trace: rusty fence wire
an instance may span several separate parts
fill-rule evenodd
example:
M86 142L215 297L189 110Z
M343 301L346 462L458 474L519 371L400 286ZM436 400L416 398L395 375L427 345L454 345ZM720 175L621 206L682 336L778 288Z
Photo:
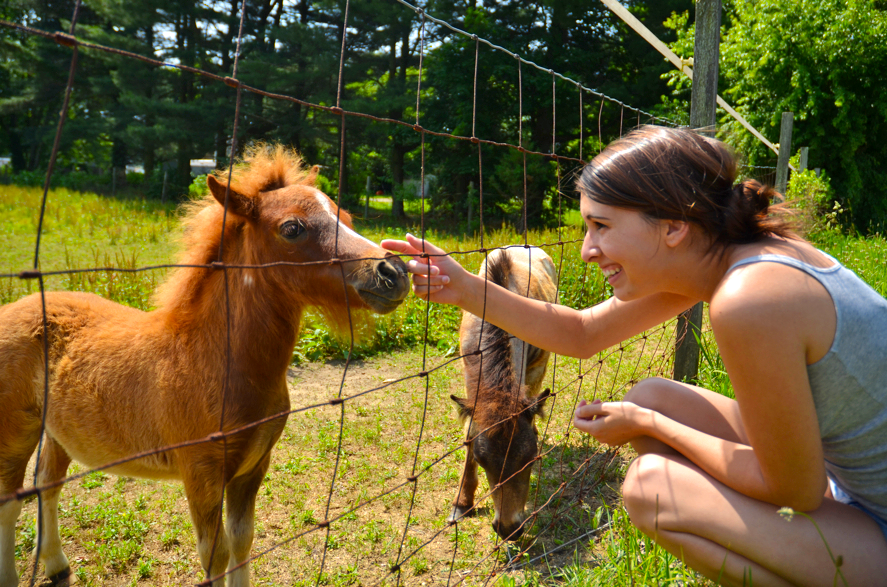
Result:
M225 400L230 372L232 342L228 278L229 270L338 264L345 284L344 262L337 258L309 263L282 262L254 265L223 263L224 220L218 261L204 265L162 264L131 268L109 266L47 271L40 270L41 235L47 199L82 49L122 56L157 67L178 69L183 73L202 77L232 87L235 110L231 136L232 154L237 153L240 112L243 92L298 104L339 118L341 148L344 153L346 120L359 117L409 129L421 136L421 186L425 185L425 135L469 142L476 146L479 175L480 249L447 251L454 256L493 251L484 246L483 199L483 150L489 148L514 149L523 156L523 245L557 249L562 265L566 247L579 247L579 240L562 238L560 225L558 242L530 243L527 239L527 157L543 157L557 164L558 195L564 193L562 163L583 164L582 137L595 133L602 142L601 115L605 106L619 110L619 130L646 122L670 125L674 123L626 104L525 59L473 34L467 33L403 0L390 0L415 13L420 52L415 121L396 120L342 109L340 92L333 107L243 84L238 78L246 0L241 1L239 26L231 76L226 76L83 40L76 35L81 0L77 0L68 32L51 32L0 20L0 26L49 39L71 50L71 64L44 184L32 268L0 277L37 281L43 302L43 327L46 332L45 277L67 274L105 272L131 273L182 267L201 268L223 272L229 314L226 323L226 367L218 431L200 438L131 455L41 486L22 487L10 495L0 496L0 504L37 496L38 527L42 527L42 494L48 490L137 459L202 444L216 444L227 450L227 438L267 423L328 406L338 407L338 444L323 519L262 550L253 552L246 564L279 551L312 533L326 533L317 570L318 582L325 571L330 530L339 521L400 490L408 489L411 496L396 558L373 584L407 581L401 575L405 564L436 540L453 543L452 562L437 576L446 578L446 585L458 585L468 580L488 584L499 574L524 568L590 538L598 530L592 529L538 556L532 548L547 531L571 516L571 510L601 483L608 466L617 458L617 452L585 444L585 455L579 466L567 467L564 447L575 434L571 428L551 430L553 406L542 423L540 446L548 446L527 466L536 467L541 476L542 461L555 462L560 481L553 493L543 494L538 483L529 503L525 525L538 528L532 537L512 545L500 540L488 551L480 554L471 568L456 568L455 561L459 547L459 520L447 524L414 546L407 539L419 484L436 466L462 452L472 439L468 437L428 464L419 464L427 413L423 412L415 443L410 475L399 481L393 480L386 490L333 513L333 499L342 450L342 431L346 425L345 408L359 398L384 393L393 386L407 383L424 388L426 412L430 377L467 355L452 356L435 365L428 365L427 338L422 345L422 367L411 375L348 395L343 392L353 352L348 353L337 395L281 412L234 429L225 430ZM556 79L573 84L579 95L580 152L578 159L558 154L553 140L549 153L525 148L521 121L515 143L502 143L475 136L477 69L480 44L513 57L518 73L518 121L523 119L522 70L530 67L552 76L553 125L558 120ZM444 27L475 42L474 95L471 136L462 136L423 127L420 122L423 55L429 26ZM612 399L642 377L667 373L672 359L672 322L599 355L595 360L580 361L575 375L559 373L559 356L552 357L550 403L562 402L575 407L581 397ZM44 336L43 430L49 405L49 365L48 336ZM598 129L584 129L584 107L598 107ZM343 32L338 74L341 93L346 37ZM232 155L227 173L225 219L234 159ZM29 583L37 581L40 543ZM475 508L491 501L492 489L476 501ZM350 346L354 349L354 331L349 309ZM343 31L347 30L349 0L345 3ZM421 206L421 236L425 236L426 220ZM43 435L35 456L39 467ZM338 203L342 200L344 186L339 182ZM215 577L207 577L197 585L208 585ZM485 348L472 352L483 357Z

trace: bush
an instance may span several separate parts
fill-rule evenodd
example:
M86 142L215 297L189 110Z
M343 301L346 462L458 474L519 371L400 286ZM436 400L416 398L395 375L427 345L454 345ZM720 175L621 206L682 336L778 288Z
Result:
M830 184L830 177L823 171L819 177L811 168L801 172L792 172L790 178L787 190L786 198L788 206L796 211L798 215L798 223L802 232L809 233L827 229L836 229L843 225L850 220L835 197ZM791 163L795 167L799 167L799 157L792 157Z
M207 174L195 176L188 188L188 194L190 199L198 199L208 194L209 190L207 184Z

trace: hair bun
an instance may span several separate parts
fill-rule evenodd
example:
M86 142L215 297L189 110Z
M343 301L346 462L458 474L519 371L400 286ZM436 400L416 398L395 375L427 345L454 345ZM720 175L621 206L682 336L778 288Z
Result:
M772 232L774 227L772 221L768 221L771 210L771 205L776 201L781 200L780 194L770 186L765 185L754 179L746 179L734 187L724 214L724 225L723 229L729 239L734 242L751 242Z

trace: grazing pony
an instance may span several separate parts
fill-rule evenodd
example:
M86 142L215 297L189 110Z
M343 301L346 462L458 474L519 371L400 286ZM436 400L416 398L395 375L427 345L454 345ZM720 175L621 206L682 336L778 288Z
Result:
M460 342L467 399L452 396L469 440L460 486L449 521L453 521L473 511L475 493L478 483L477 466L483 466L492 494L495 511L494 528L502 539L515 540L522 534L523 514L529 491L532 463L538 454L538 436L533 417L541 414L550 390L539 393L550 353L533 346L467 312L463 314L460 332ZM540 248L511 247L493 251L480 269L479 275L519 295L555 303L557 291L554 263Z
M279 264L261 268L178 267L156 293L156 309L146 313L85 293L61 292L45 294L46 327L39 293L0 308L0 498L21 489L29 458L40 440L41 420L45 416L46 434L35 483L40 486L63 479L71 459L95 468L136 454L237 429L290 409L286 375L305 307L317 307L340 323L347 323L350 308L386 313L395 309L409 293L409 282L403 262L352 230L350 217L314 186L318 168L305 169L298 154L281 146L252 146L234 170L230 188L212 175L206 179L211 195L186 207L183 265L208 265L221 259L227 265ZM285 415L213 440L159 452L106 469L119 475L183 481L202 567L213 578L247 561L253 539L255 497L269 465L270 452L285 426ZM46 575L56 584L68 584L71 569L61 547L57 514L60 486L42 492L42 525L37 540ZM14 499L0 505L0 587L17 586L14 554L15 524L23 504ZM248 586L248 564L231 571L229 585ZM44 344L48 350L48 401L44 404ZM224 490L226 519L224 530L218 527Z

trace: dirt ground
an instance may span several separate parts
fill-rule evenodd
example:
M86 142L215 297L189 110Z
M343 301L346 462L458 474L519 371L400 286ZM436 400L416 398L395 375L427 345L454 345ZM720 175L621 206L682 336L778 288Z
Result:
M428 380L417 375L423 368L423 354L413 350L350 363L335 361L294 366L289 371L292 410L284 435L272 453L272 464L257 500L257 517L251 574L254 585L317 585L347 585L476 585L506 573L521 585L528 577L591 558L594 538L588 535L596 508L604 502L615 503L625 456L587 447L587 441L570 434L568 420L577 396L576 367L563 363L546 419L541 421L543 465L537 471L527 510L539 514L524 541L504 545L492 530L492 501L481 502L478 514L452 527L445 523L459 480L463 457L461 429L454 416L450 394L463 395L459 362L444 356L425 357ZM180 484L127 479L92 473L65 486L59 510L63 544L78 582L84 585L192 585L204 579L197 558L186 500ZM18 523L18 548L32 547L36 501L28 500ZM23 584L30 584L35 557L22 555L18 566ZM346 400L344 409L323 403L341 394ZM333 520L328 529L317 527L323 519ZM49 585L39 570L36 585ZM404 480L418 471L416 486ZM511 561L518 563L517 570L504 568ZM478 497L488 489L483 481ZM79 472L75 464L68 475Z

